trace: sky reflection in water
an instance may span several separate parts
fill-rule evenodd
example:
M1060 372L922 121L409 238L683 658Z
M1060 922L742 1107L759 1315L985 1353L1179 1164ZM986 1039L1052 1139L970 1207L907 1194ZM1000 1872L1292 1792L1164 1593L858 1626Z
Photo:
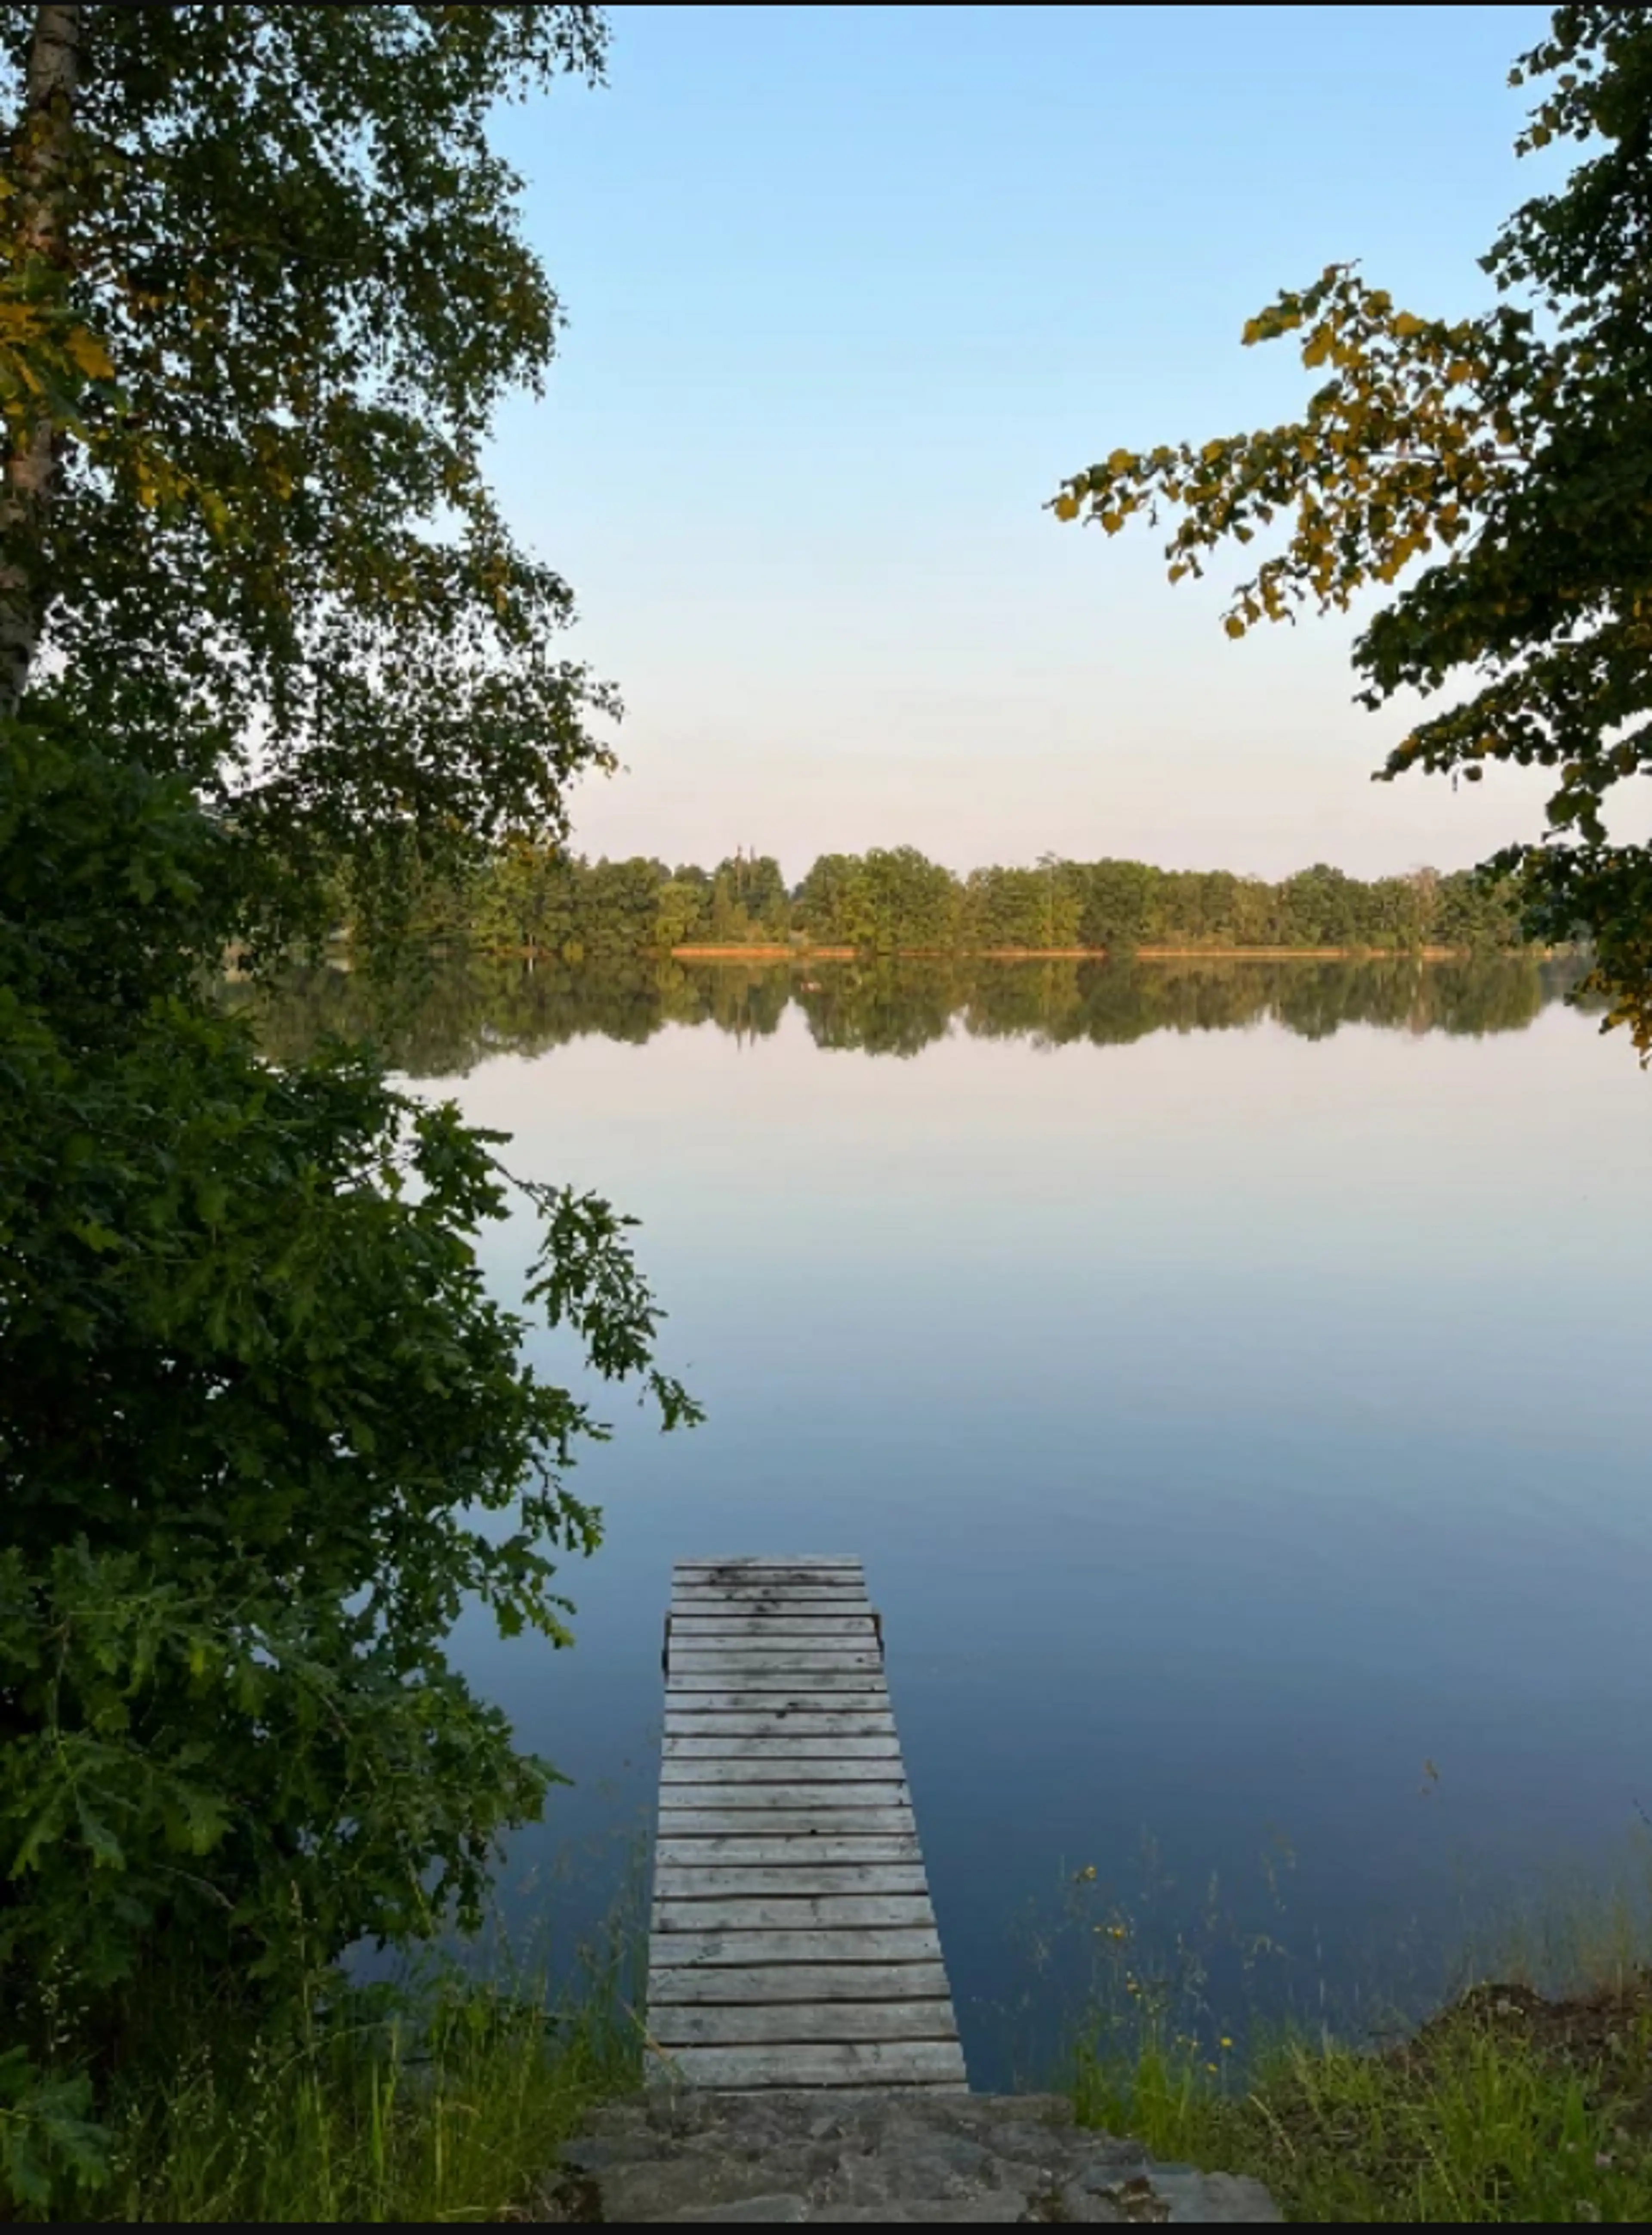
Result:
M569 1577L580 1642L566 1655L464 1625L460 1657L533 1745L578 1780L514 1846L502 1884L519 1927L541 1918L558 1857L587 1858L550 1904L553 1924L582 1927L611 1889L620 1845L648 1824L656 1773L661 1624L673 1559L714 1550L857 1554L885 1619L890 1681L974 2081L992 2085L1040 2047L1112 1900L1162 1934L1192 1929L1215 1871L1241 1925L1283 1944L1258 1983L1224 1973L1225 1996L1401 1987L1394 1950L1448 1946L1486 1889L1614 1850L1652 1799L1646 1731L1651 1298L1643 1246L1652 1198L1652 1081L1520 962L1494 983L1301 963L1254 967L1119 973L1103 996L1043 966L984 997L935 973L860 974L701 973L663 995L635 982L447 986L445 1023L403 1037L410 1068L441 1069L472 1119L512 1131L515 1170L600 1191L640 1218L639 1253L669 1314L664 1351L709 1410L700 1431L662 1438L620 1399L618 1439L580 1466L578 1486L606 1507L606 1549ZM1089 1912L1043 1972L1029 1950L1029 1905L1052 1917L1066 1873L1093 1863ZM507 1281L528 1243L519 1232L490 1245L489 1270ZM918 1047L906 1060L865 1052L867 1039ZM348 993L324 986L284 1029ZM1285 1871L1275 1908L1262 1858Z

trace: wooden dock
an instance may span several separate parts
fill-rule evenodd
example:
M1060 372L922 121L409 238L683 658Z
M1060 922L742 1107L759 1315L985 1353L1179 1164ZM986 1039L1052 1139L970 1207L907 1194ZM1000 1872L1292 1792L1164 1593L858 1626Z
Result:
M966 2072L883 1670L881 1630L858 1561L816 1557L679 1562L665 1635L666 1707L651 1933L648 2003L652 2078L737 2092L781 2088L965 2089Z

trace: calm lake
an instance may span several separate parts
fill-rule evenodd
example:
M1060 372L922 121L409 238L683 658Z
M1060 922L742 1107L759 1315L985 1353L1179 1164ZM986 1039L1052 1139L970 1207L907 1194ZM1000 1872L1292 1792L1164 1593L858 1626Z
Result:
M1339 2014L1433 1993L1466 1930L1562 1870L1617 1871L1652 1797L1647 1603L1652 1565L1652 1087L1625 1039L1563 1003L1561 968L1518 960L1475 964L1203 964L456 971L437 980L392 1042L399 1065L515 1139L517 1170L600 1192L639 1218L639 1254L667 1312L664 1357L708 1408L705 1427L663 1438L622 1395L577 1485L606 1510L606 1546L566 1579L579 1609L572 1652L464 1629L457 1652L475 1681L575 1782L513 1847L501 1884L508 1922L568 1937L600 1913L652 1814L660 1709L660 1635L673 1559L707 1553L849 1553L865 1561L974 2083L991 2087L1033 2068L1098 1962L1234 2022L1284 2002ZM270 1020L277 1046L352 1014L353 981L324 973ZM527 1255L526 1231L491 1244L489 1271L507 1283Z

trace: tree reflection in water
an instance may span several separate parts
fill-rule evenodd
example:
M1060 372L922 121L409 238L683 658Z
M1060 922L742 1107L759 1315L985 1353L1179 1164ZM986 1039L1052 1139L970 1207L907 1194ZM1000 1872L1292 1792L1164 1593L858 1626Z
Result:
M528 1057L590 1033L640 1045L668 1028L710 1026L744 1040L774 1034L793 1006L819 1046L910 1058L947 1035L1029 1039L1043 1045L1126 1044L1157 1032L1222 1032L1272 1022L1302 1038L1325 1039L1347 1025L1465 1035L1521 1030L1576 986L1584 965L1522 953L1427 962L1404 957L1260 960L1189 959L1131 963L914 959L862 963L703 963L639 960L593 965L507 962L449 957L433 960L416 983L390 996L348 971L327 966L297 973L273 993L233 984L226 998L254 1014L263 1046L274 1060L298 1059L332 1036L377 1040L397 1071L419 1078L460 1076L497 1052Z

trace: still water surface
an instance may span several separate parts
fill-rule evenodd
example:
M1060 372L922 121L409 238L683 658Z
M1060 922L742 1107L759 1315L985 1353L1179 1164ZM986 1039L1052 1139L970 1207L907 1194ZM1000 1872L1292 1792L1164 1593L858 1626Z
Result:
M668 1312L665 1354L709 1410L699 1431L663 1438L620 1399L616 1440L581 1464L578 1487L606 1507L606 1546L567 1580L580 1609L573 1652L464 1629L459 1656L529 1744L577 1780L513 1846L501 1888L516 1922L587 1923L650 1816L657 1769L661 1623L673 1559L718 1551L856 1554L884 1616L890 1684L974 2082L1000 2084L1040 2053L1097 1952L1164 1975L1170 1941L1211 1946L1216 2012L1431 1989L1469 1913L1566 1861L1604 1868L1652 1803L1646 1606L1652 1555L1651 1079L1535 966L1019 966L961 978L941 969L468 973L433 986L399 1059L515 1140L516 1170L600 1191L639 1217L641 1258ZM321 980L285 1020L292 1033L349 1004L347 983ZM507 1283L528 1247L525 1233L495 1243L489 1271ZM1093 1930L1125 1917L1128 1943Z

